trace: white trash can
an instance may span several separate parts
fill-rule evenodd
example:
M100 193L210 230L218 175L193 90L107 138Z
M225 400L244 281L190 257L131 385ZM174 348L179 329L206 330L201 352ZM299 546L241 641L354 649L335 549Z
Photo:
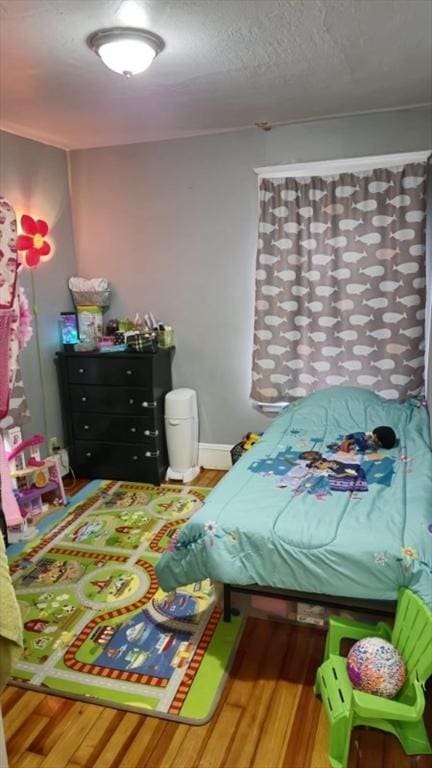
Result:
M185 388L179 388L168 393L165 398L165 426L169 463L166 479L180 480L184 483L190 482L199 474L200 468L198 462L198 417L196 393L193 389Z

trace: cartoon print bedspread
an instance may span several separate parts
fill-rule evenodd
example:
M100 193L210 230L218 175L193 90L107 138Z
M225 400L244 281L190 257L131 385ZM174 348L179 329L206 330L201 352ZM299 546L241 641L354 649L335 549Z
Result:
M210 494L204 506L181 529L157 565L157 575L162 588L167 591L209 577L218 581L236 584L256 584L309 592L382 600L396 599L399 586L408 586L432 606L432 460L427 409L414 399L403 404L391 403L366 390L339 387L317 392L285 409L274 421L257 444L246 453ZM392 426L398 438L398 445L390 450L349 454L327 447L340 441L348 433L371 430L380 425Z

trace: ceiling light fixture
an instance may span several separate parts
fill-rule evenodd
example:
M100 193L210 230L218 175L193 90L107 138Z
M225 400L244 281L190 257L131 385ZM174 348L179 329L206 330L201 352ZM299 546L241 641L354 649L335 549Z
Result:
M88 46L100 57L106 66L112 70L129 78L144 71L149 67L153 60L164 48L164 41L158 35L143 29L128 27L117 27L97 31L91 34L87 41Z

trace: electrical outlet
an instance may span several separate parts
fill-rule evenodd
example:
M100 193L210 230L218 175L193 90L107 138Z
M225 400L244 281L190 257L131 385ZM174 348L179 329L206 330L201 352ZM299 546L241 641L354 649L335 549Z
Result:
M58 440L55 436L50 438L48 443L49 453L52 454L61 447Z

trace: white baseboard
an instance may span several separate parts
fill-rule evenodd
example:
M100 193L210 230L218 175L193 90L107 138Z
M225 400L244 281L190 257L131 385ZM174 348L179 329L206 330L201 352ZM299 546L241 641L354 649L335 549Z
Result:
M232 445L215 444L199 443L199 465L204 468L209 469L230 469L232 465L230 452Z

